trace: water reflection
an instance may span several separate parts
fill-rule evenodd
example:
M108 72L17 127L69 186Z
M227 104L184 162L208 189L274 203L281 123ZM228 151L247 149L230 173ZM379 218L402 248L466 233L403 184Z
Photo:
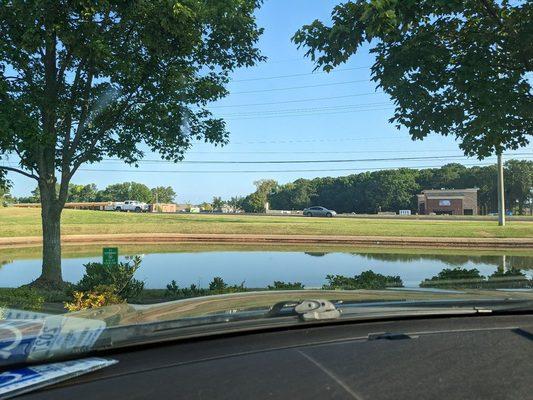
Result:
M439 254L431 255L425 254L421 255L417 254L374 253L368 253L364 254L358 253L350 253L352 254L362 256L372 260L395 261L409 262L425 260L428 261L439 261L451 266L462 266L469 263L476 264L481 264L492 265L506 269L533 269L533 257L521 256L497 255L479 255L475 256L469 255L461 255Z
M326 275L338 275L348 277L353 277L365 271L369 271L386 276L398 276L406 287L418 287L423 282L436 276L445 269L461 268L470 270L475 268L486 281L500 269L504 275L507 270L520 271L530 280L533 273L533 257L514 255L490 255L475 253L471 255L439 254L394 253L390 251L379 253L372 251L344 252L312 251L249 251L200 251L184 251L180 247L179 252L148 253L135 277L144 281L146 288L164 288L174 279L181 288L195 285L200 288L206 288L213 278L219 276L230 285L238 285L245 280L247 288L264 288L276 281L285 282L300 282L307 288L314 287L318 288L326 284ZM29 260L18 259L14 261L7 261L0 269L0 287L16 287L30 282L39 276L41 264L39 259ZM64 279L70 282L79 282L84 271L83 265L89 262L102 261L99 250L96 256L63 258L63 271ZM522 282L512 283L518 279L508 274L500 277L494 276L490 283L496 278L506 279L511 287L524 287Z
M317 257L322 257L326 255L327 254L329 254L326 252L305 252L305 254L310 256Z

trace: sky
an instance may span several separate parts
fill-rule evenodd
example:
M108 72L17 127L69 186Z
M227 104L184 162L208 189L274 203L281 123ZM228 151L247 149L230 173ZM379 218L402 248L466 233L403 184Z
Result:
M485 165L495 159L481 160L461 158L462 153L453 138L433 135L422 141L413 142L405 130L399 130L388 122L393 113L393 106L388 96L376 90L376 84L370 81L370 68L374 60L366 45L344 65L337 67L332 73L313 73L314 65L304 55L305 49L298 49L290 39L297 29L315 19L328 20L332 9L339 1L309 0L266 0L256 14L258 24L265 30L258 44L267 61L253 67L236 70L228 87L230 95L209 107L215 116L224 117L230 134L230 143L222 148L202 143L196 144L186 155L184 164L163 163L157 154L147 153L145 159L137 168L112 160L82 167L73 178L72 183L81 184L95 183L101 190L110 184L129 181L141 182L149 186L172 186L177 194L176 201L180 203L199 203L212 200L213 196L220 196L225 199L254 192L253 182L262 179L274 179L280 183L287 183L296 179L346 175L374 169L398 167L436 167L452 162L460 162L466 165ZM35 181L16 174L9 174L14 184L12 194L16 196L28 195L35 187ZM314 161L308 163L282 164L189 164L190 161L285 161ZM397 158L389 161L360 161L369 158ZM533 153L531 145L513 153ZM358 160L351 162L326 163L319 160ZM529 158L509 153L506 158ZM415 157L419 160L400 160Z

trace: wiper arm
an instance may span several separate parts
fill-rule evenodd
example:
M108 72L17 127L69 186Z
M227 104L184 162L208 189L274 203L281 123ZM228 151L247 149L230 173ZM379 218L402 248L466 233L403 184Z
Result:
M266 317L271 317L291 315L297 315L304 321L321 320L336 319L340 317L341 313L331 301L322 299L317 299L313 300L305 300L297 302L292 301L290 302L277 302L267 313ZM287 311L287 307L292 307Z

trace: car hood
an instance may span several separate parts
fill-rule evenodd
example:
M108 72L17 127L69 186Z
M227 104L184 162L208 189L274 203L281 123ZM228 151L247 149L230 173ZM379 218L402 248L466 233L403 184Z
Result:
M91 310L86 310L67 314L74 317L104 320L107 326L117 326L164 321L220 314L229 314L253 310L267 310L275 304L284 301L298 302L303 300L320 298L336 302L347 303L421 301L474 300L494 299L499 300L509 299L526 300L533 300L533 291L520 292L499 290L479 290L475 289L451 291L406 289L402 290L385 289L381 290L319 290L306 289L300 290L262 291L205 296L154 304L118 304Z

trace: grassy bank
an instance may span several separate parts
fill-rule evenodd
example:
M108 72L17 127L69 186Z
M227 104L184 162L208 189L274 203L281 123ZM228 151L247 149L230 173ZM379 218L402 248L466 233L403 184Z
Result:
M66 235L87 234L140 233L208 233L244 234L317 235L392 236L432 237L516 238L523 237L533 237L533 222L511 222L505 227L499 227L495 221L450 221L361 219L339 218L328 219L324 218L301 218L270 216L186 214L142 214L73 210L64 210L62 220L62 233ZM40 209L0 208L0 237L41 236Z

